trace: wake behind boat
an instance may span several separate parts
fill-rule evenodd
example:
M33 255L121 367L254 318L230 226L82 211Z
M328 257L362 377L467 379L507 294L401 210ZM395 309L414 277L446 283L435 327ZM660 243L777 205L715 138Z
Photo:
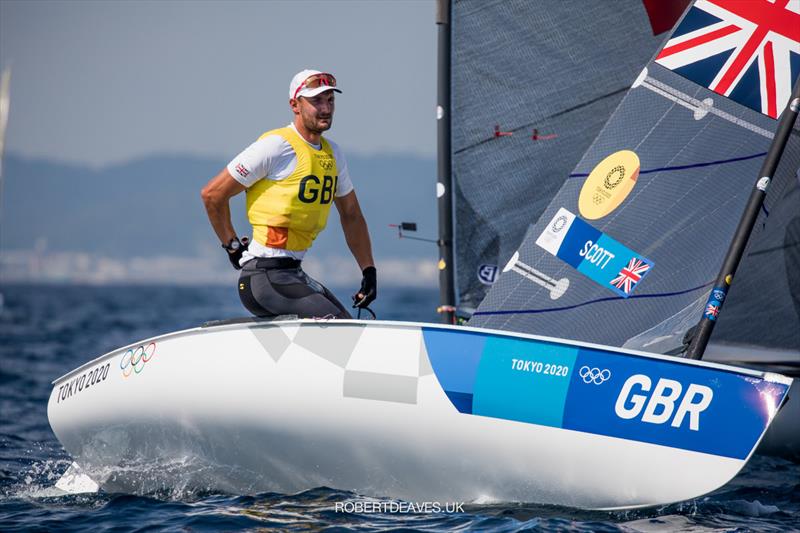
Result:
M663 504L695 497L724 485L743 467L786 398L790 378L709 363L546 338L463 327L408 323L340 320L246 321L191 329L146 340L102 356L55 381L47 412L54 432L85 473L107 491L142 493L172 487L250 494L267 491L294 492L324 485L416 501L533 501L589 508L625 508Z

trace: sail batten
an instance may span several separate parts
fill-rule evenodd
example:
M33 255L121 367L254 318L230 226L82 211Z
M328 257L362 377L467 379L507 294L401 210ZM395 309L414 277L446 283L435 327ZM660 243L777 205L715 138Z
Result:
M711 113L717 116L761 135L769 139L773 139L774 133L767 129L759 127L740 118L720 110L713 107L713 99L707 98L701 101L679 91L653 78L646 76L647 70L644 71L645 76L641 83L642 86L692 111L696 120L702 119L707 113Z

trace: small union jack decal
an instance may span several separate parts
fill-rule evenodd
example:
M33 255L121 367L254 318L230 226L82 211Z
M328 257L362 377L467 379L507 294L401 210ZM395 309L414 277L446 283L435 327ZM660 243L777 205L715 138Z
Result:
M715 320L718 315L719 311L719 305L715 302L707 305L705 315L711 320Z
M773 118L777 118L787 104L795 81L800 73L800 0L697 0L656 58L657 63L717 93Z
M249 175L250 171L246 169L241 163L236 165L236 170L239 175L243 177L247 177Z
M610 282L612 286L616 287L626 294L630 294L635 286L642 278L650 268L650 265L641 259L635 257L630 259L626 267L622 268L618 275Z

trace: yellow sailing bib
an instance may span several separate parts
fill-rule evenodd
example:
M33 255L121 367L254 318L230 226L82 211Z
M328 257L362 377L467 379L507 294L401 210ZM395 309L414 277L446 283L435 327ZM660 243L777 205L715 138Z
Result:
M260 180L247 190L246 199L248 218L253 227L253 239L269 247L298 251L309 248L319 232L324 229L335 193L338 179L338 172L331 145L321 137L321 149L317 150L304 141L290 126L264 133L260 138L270 135L280 135L293 147L297 161L296 169L287 178L277 181L265 178Z

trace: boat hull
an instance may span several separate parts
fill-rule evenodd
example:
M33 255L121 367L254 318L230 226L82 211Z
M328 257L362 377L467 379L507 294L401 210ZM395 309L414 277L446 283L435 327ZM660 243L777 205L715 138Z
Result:
M800 464L800 383L798 379L800 352L787 350L783 351L754 346L736 346L711 343L703 359L707 361L771 372L780 373L795 378L788 393L786 401L767 431L756 452L760 454L778 457Z
M344 321L295 321L235 324L193 329L144 341L103 356L56 381L48 407L49 420L58 439L88 475L108 491L144 493L162 490L217 490L240 494L274 491L288 493L323 486L415 501L527 501L591 508L625 508L662 504L687 499L712 491L730 480L745 464L782 402L791 380L723 366L506 333L408 323ZM683 382L684 399L691 387L717 387L708 409L700 409L706 396L695 394L676 428L675 421L683 400L664 387L651 416L663 423L637 421L649 412L642 398L654 399L661 379ZM714 425L743 425L719 439L708 433ZM590 356L611 364L581 365ZM549 375L536 372L537 362L552 368ZM584 366L594 371L589 381L579 375ZM754 399L760 402L757 406L734 405ZM701 426L693 431L693 409Z

